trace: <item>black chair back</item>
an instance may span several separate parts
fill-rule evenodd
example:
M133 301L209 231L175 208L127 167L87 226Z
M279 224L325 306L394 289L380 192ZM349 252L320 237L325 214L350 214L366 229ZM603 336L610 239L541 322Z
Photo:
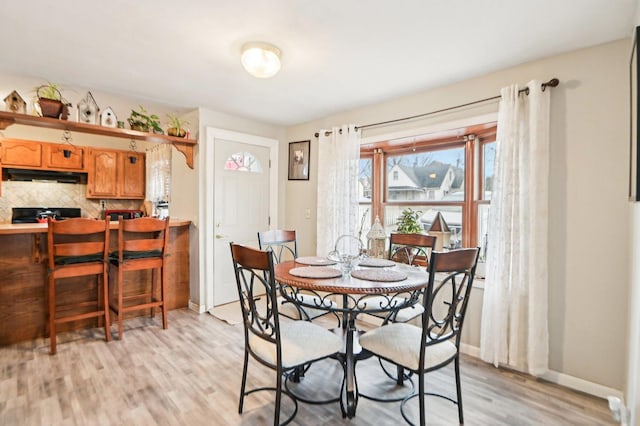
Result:
M268 231L258 232L258 242L260 250L271 250L273 254L275 265L287 260L292 260L298 257L297 252L297 247L296 234L295 230L270 230Z
M436 243L436 236L417 234L392 233L389 242L389 252L388 259L398 262L413 265L428 265L430 254Z
M260 338L277 345L278 358L280 358L280 327L278 318L277 287L273 271L274 261L270 251L263 251L232 243L230 245L241 309L243 317L247 347L250 348L249 334L252 334Z
M437 344L443 341L453 339L453 343L459 348L460 337L475 273L479 250L478 248L468 248L444 252L432 252L428 269L429 275L429 282L423 297L425 309L422 321L422 330L421 357L424 357L424 347Z

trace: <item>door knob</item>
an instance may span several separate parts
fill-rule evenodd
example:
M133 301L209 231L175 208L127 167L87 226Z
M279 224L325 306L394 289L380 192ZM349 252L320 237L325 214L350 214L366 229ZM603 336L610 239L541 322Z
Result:
M215 237L217 239L221 239L225 238L225 236L221 234L216 234Z

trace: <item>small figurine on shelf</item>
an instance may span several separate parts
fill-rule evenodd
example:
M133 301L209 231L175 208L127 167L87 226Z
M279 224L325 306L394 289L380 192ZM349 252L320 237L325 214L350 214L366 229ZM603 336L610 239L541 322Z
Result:
M86 96L78 103L77 114L78 115L77 120L78 122L90 124L98 124L98 117L100 109L97 104L91 92L87 92Z
M117 128L116 127L118 122L115 113L111 107L107 107L100 115L100 124L105 127Z
M14 90L8 95L4 98L5 106L5 110L9 112L19 113L26 114L26 101L20 96L16 90Z

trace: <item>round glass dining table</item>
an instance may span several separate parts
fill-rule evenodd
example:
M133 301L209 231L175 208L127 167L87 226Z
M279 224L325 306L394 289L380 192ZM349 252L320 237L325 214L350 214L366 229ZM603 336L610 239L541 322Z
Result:
M428 275L424 268L391 262L367 263L374 266L357 266L348 273L343 273L338 266L310 266L292 261L287 261L274 266L275 280L279 282L282 296L291 302L303 307L332 311L341 315L341 328L333 331L341 332L345 341L344 353L339 355L344 367L345 374L341 391L340 403L343 416L351 418L355 416L358 400L358 393L355 366L360 348L357 341L360 331L356 329L355 321L357 316L364 313L386 313L390 315L399 310L413 305L419 301L422 289L426 288L428 281ZM341 298L341 303L330 303L334 301L338 302Z

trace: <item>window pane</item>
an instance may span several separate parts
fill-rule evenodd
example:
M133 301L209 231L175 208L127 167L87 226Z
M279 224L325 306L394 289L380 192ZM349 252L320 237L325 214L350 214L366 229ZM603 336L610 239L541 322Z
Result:
M372 223L371 213L372 191L372 158L360 158L359 163L358 192L359 198L359 233L365 248L367 244L366 235L370 228Z
M225 162L224 169L226 170L242 172L249 172L260 173L264 170L257 158L250 153L246 152L238 152L231 155Z
M433 233L438 237L442 238L444 248L460 248L462 245L462 206L411 206L412 210L420 212L420 222L425 233L427 234L439 211L449 229L449 233L439 234ZM396 231L396 222L401 213L407 206L385 206L385 222L383 225L387 234Z
M496 149L496 143L494 142L483 144L483 185L484 193L483 200L490 200L491 198L492 189L494 177L494 169Z
M490 204L480 204L478 207L478 228L477 243L480 248L479 262L486 262L486 254L488 238L488 220L490 208Z
M387 157L387 201L418 201L422 200L437 201L464 201L464 147L450 149L413 153Z

